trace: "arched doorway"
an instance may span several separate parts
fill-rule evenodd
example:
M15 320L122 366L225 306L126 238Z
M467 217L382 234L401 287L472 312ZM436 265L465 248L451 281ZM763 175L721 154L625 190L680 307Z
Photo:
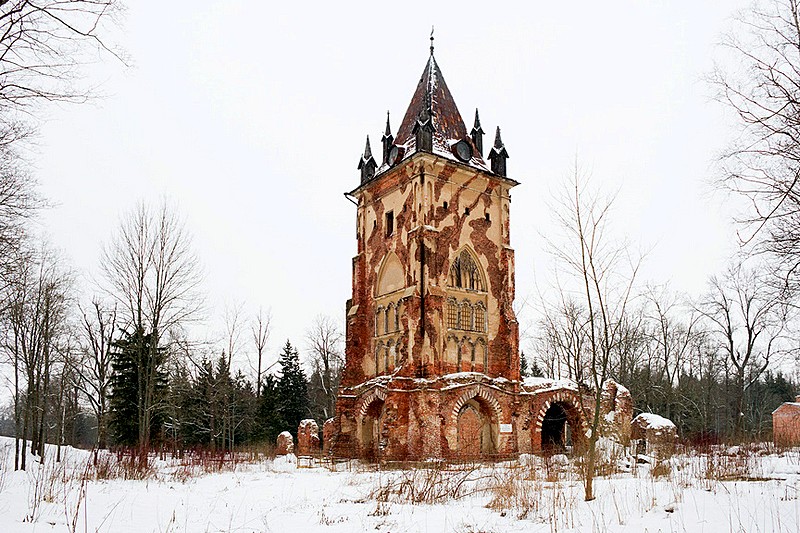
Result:
M361 422L360 435L360 440L362 456L365 460L372 462L376 462L380 460L381 456L381 448L382 426L384 411L384 401L380 399L375 399L367 408Z
M580 418L576 408L566 402L553 402L545 412L541 424L541 449L543 453L563 453L571 451L573 447L581 444L581 436L578 430L580 426Z
M497 452L497 431L487 406L478 398L471 398L459 409L457 420L457 447L458 455L463 458L478 458L484 455L490 455Z

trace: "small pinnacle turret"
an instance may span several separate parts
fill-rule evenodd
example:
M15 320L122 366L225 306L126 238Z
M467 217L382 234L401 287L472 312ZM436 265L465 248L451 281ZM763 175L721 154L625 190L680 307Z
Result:
M429 110L429 105L420 111L412 131L415 137L416 147L418 151L427 152L432 152L432 144L434 128L431 118L431 114Z
M358 168L361 172L361 184L365 183L374 177L377 165L371 151L369 136L367 136L364 154L359 161Z
M502 141L499 125L496 131L496 135L494 145L490 151L488 157L491 162L491 168L492 172L502 177L506 177L506 161L509 157L508 153Z
M483 151L482 139L484 132L481 127L478 110L476 107L475 115L475 119L474 126L470 134L474 145L480 156L482 157Z
M394 141L394 138L391 132L390 122L389 117L389 111L387 111L387 115L386 126L384 134L382 138L383 150L383 158L382 163L386 165L389 157L389 152Z

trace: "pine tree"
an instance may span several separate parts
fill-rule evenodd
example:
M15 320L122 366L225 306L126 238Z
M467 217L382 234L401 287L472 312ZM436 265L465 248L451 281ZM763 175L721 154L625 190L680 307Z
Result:
M261 395L258 400L257 412L258 428L258 437L269 443L274 443L279 433L285 429L286 425L283 421L279 410L280 396L278 390L278 381L272 374L266 374L260 387Z
M158 438L164 423L163 407L167 391L167 375L163 368L167 356L163 349L151 346L153 336L137 330L131 334L124 334L123 338L114 342L112 356L112 388L110 398L110 425L114 441L118 444L131 446L144 444L140 440L142 433L139 426L141 420L149 420L151 441Z
M527 359L523 351L520 354L520 375L523 379L529 376L528 371L528 366Z
M296 437L299 422L309 415L309 405L307 388L308 383L301 367L298 351L287 341L280 355L281 375L277 385L278 399L278 411L284 426L284 430L288 430Z

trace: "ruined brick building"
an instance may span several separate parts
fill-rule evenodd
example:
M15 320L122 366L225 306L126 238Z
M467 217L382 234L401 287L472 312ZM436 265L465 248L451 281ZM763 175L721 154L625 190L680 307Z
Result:
M387 117L380 164L374 157L368 140L359 165L361 184L348 194L357 204L357 253L352 262L352 296L346 307L346 360L334 417L325 425L325 447L335 456L387 460L414 460L430 458L503 457L569 444L570 435L577 440L585 433L577 389L568 383L539 380L520 381L517 319L514 312L514 252L509 243L510 191L519 183L506 175L507 152L498 127L487 154L477 109L473 128L468 132L432 52L395 137Z

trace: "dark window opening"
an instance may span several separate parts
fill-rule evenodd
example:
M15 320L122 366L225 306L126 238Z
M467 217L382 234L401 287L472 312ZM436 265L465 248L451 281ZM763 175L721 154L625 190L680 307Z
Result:
M386 213L386 235L390 237L393 233L394 229L394 216L393 211L390 211Z
M485 219L487 222L491 222L491 218L489 212L485 213Z
M470 208L468 207L466 207L464 211L465 216L470 214Z
M449 202L445 201L443 203L443 207L446 211L448 208L448 203Z

